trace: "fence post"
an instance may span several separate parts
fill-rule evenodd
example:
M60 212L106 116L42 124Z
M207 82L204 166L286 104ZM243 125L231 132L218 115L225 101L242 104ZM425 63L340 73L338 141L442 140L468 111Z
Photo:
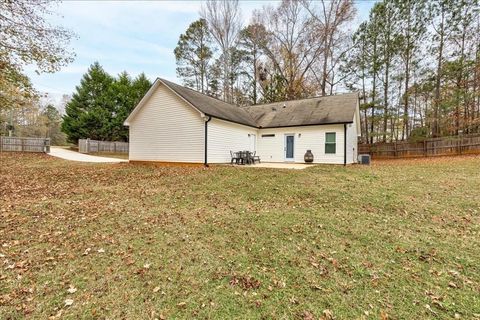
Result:
M89 149L89 140L91 139L87 138L85 144L86 142L86 147L85 147L87 155L89 152L90 154Z
M423 142L424 156L426 157L428 156L427 149L427 140L424 140Z
M46 138L44 142L45 144L45 151L46 153L50 153L50 138Z
M461 134L460 135L458 141L459 151L460 156L462 153L463 140Z
M394 145L394 158L397 158L398 154L397 153L397 144L395 140Z
M4 137L0 136L0 152L4 151L3 150L3 138Z
M25 139L21 138L20 137L21 141L21 152L24 152L25 146Z

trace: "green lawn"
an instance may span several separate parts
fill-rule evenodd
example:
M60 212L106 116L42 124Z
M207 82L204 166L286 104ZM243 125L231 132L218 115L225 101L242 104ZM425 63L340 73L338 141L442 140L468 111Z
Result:
M480 156L384 162L369 166L318 166L303 170L287 170L231 167L193 168L160 168L122 164L85 164L60 160L44 155L3 154L1 158L0 205L0 318L73 319L83 318L160 319L180 318L245 319L429 319L480 319Z

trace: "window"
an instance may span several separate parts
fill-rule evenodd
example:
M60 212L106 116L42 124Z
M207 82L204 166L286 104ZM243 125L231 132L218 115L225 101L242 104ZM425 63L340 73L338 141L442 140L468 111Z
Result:
M275 137L275 134L262 134L262 138L267 137Z
M325 154L335 154L336 152L336 133L334 132L330 132L325 134Z

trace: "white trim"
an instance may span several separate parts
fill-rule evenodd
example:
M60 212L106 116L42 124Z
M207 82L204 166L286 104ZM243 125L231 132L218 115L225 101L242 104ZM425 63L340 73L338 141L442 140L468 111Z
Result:
M359 106L359 92L357 96L357 101L354 120L356 125L357 137L360 137L361 135L361 124Z

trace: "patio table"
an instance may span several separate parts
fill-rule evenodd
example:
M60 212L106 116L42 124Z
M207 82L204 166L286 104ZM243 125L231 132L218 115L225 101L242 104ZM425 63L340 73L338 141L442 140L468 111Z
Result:
M239 161L240 159L239 163L243 165L247 164L251 164L253 159L252 155L251 157L251 152L247 151L239 151L238 153Z

